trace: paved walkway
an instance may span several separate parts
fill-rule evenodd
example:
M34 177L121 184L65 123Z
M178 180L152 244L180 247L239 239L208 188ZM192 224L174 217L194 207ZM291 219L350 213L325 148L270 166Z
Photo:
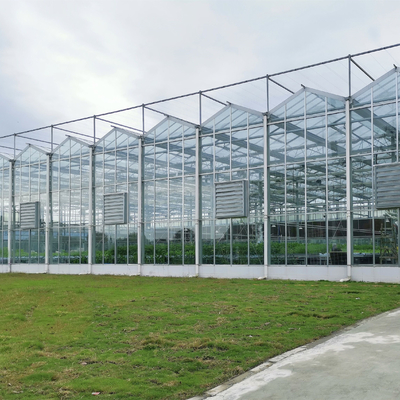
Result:
M302 400L328 400L333 399L356 400L391 400L400 399L400 308L363 321L332 336L274 358L236 379L209 391L203 396L192 398L197 400L209 398L213 400L281 400L291 399Z

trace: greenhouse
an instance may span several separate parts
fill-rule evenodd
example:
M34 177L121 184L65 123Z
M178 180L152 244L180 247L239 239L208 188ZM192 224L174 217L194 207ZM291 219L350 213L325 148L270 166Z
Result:
M337 94L302 84L294 92L277 78L287 75L281 73L105 114L2 137L2 144L11 143L11 153L0 154L0 210L2 242L0 249L0 272L92 274L112 274L168 276L353 280L400 282L398 221L400 206L399 118L400 70L395 65L375 79L355 60L371 51L306 67L304 71L339 63L345 67L343 92ZM221 99L237 86L248 87L244 92L232 92L232 103ZM174 117L170 112L172 102L176 110L185 110ZM253 100L262 90L266 101ZM272 86L278 91L274 98Z

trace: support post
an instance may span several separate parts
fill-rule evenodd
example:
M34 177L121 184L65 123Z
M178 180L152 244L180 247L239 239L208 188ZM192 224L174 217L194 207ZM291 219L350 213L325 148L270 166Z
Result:
M201 158L200 144L201 146L200 132L200 128L196 128L196 150L195 181L195 261L196 269L195 273L198 277L202 258L201 249L202 232L201 209L201 186L200 181L201 163L200 156Z
M12 255L13 249L13 231L15 215L13 197L14 199L14 170L15 160L10 160L9 169L9 207L8 230L8 256L9 272L12 273L12 265L13 259ZM15 145L14 148L15 150Z
M347 99L346 102L346 216L347 238L347 278L351 280L351 273L353 253L353 216L352 195L351 156L351 130L350 107L350 99Z
M51 192L51 183L52 179L51 174L51 153L47 154L46 177L46 205L45 228L45 274L50 272L49 266L50 268L50 255L51 251L50 242L51 236L50 232L52 220L52 215Z
M95 227L94 204L94 197L95 199L94 192L95 188L94 187L94 173L95 169L94 154L94 146L90 146L89 165L89 207L88 214L89 212L88 246L88 274L92 274L93 270L95 242L95 237L94 233Z
M144 199L143 188L144 156L143 139L145 132L144 105L142 107L142 128L143 136L139 137L139 143L138 166L138 231L137 238L138 260L138 275L142 275L142 266L144 262L144 220L143 209L144 211L143 203Z
M269 216L270 211L269 190L269 173L268 169L269 153L268 133L267 124L268 120L265 114L263 119L264 129L264 278L268 278L268 267L270 263L270 214Z

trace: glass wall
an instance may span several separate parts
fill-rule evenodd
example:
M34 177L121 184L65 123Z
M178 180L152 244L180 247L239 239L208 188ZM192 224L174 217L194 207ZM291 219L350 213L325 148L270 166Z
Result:
M10 190L9 192L10 184L10 161L4 157L0 156L0 232L1 236L0 255L0 264L8 264L8 225L10 217L10 211L9 200Z
M262 114L236 106L230 105L223 109L213 117L204 123L201 132L201 198L202 220L202 264L239 264L243 265L254 264L262 265L264 261L264 170L264 130ZM215 219L215 183L244 180L248 182L248 189L246 201L248 205L248 217L239 218Z
M94 205L95 215L95 263L120 264L136 264L138 260L137 242L138 222L138 171L139 141L137 136L121 129L114 129L96 144L94 155L95 177L94 183L95 201ZM112 193L127 193L127 221L123 224L104 224L104 196Z
M269 184L271 259L271 264L320 265L346 263L346 236L341 228L346 222L341 213L346 210L345 146L346 142L345 119L345 98L330 97L326 94L308 89L302 89L280 106L271 111L268 126L268 164ZM332 256L332 252L338 253L338 257Z
M373 175L375 166L388 163L395 163L399 162L398 91L398 85L399 75L397 70L393 70L353 96L351 112L351 124L352 128L351 139L352 189L352 199L354 212L353 231L354 264L398 264L398 213L397 209L376 210L374 202L374 182Z
M347 99L305 87L266 114L229 104L199 126L168 116L145 134L114 127L94 144L68 136L53 152L29 145L12 161L0 156L0 207L1 229L0 263L7 263L9 255L13 263L85 263L110 264L195 265L346 265L351 258L353 265L399 265L399 209L379 209L375 203L375 169L383 164L397 165L399 161L399 74L396 68ZM124 218L114 221L107 218L107 199L112 195L127 202L119 211ZM218 189L229 193L228 184L242 184L243 192L231 193L233 200L218 199ZM241 206L243 211L237 215L231 211ZM221 214L218 208L232 210Z
M196 162L196 127L173 118L167 117L147 133L144 139L144 184L144 208L145 246L144 263L178 265L195 263L195 208L196 191L195 184Z
M13 252L12 257L13 262L18 263L45 263L45 222L47 210L46 204L47 168L47 163L48 157L45 151L34 146L28 146L16 159L14 165L14 193L13 200L15 217L14 222ZM25 228L21 222L21 204L32 203L36 203L39 202L38 213L38 222L34 228Z
M51 178L51 211L50 256L50 263L88 263L88 231L90 223L89 206L90 158L91 149L88 144L80 140L72 138L68 138L59 145L52 154L51 167L52 174Z

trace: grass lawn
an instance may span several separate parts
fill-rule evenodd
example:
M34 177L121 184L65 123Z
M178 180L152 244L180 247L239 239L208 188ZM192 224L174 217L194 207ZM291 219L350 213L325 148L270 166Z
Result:
M249 369L271 357L329 334L359 320L400 306L400 286L395 284L345 283L320 282L199 279L102 276L79 276L0 274L0 399L93 399L92 392L100 392L100 398L125 399L185 399L205 391Z

